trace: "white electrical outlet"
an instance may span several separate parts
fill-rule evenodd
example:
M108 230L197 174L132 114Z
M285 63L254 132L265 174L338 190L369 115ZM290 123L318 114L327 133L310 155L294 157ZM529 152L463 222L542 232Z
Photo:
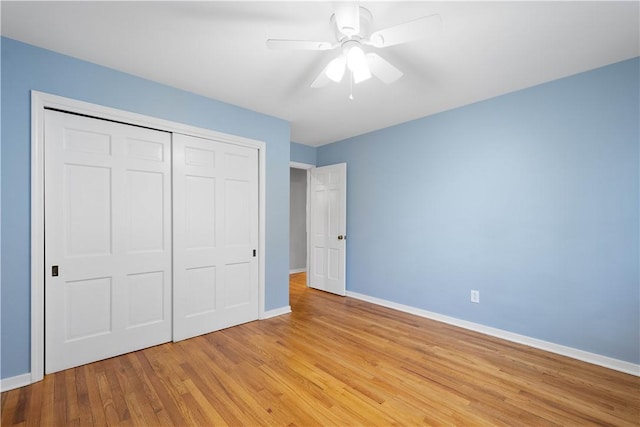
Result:
M480 299L479 292L478 290L471 290L470 295L470 299L472 303L480 303Z

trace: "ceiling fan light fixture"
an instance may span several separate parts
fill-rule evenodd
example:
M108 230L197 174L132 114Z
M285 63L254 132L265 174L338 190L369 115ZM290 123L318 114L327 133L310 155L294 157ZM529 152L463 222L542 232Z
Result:
M347 56L346 63L349 69L353 74L354 83L359 83L368 79L371 78L371 74L368 65L366 57L362 49L359 45L351 46L347 52Z
M352 71L354 84L357 84L367 80L371 78L371 74L368 68L363 68L356 71Z
M343 77L346 67L346 62L345 57L341 56L334 59L330 62L326 68L325 73L328 78L333 81L337 83L341 81Z

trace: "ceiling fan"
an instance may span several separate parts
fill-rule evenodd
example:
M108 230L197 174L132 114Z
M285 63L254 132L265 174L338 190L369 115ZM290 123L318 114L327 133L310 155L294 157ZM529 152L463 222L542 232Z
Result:
M370 51L426 38L440 28L441 22L440 15L436 14L422 17L370 33L373 16L369 10L354 3L338 3L330 19L335 28L335 42L329 41L296 40L280 39L267 39L267 45L270 49L283 50L307 50L320 51L340 49L340 53L326 65L322 72L317 76L311 84L312 89L322 87L331 81L340 82L347 70L351 73L351 82L357 84L369 79L373 75L385 83L390 84L402 77L403 72L376 53Z

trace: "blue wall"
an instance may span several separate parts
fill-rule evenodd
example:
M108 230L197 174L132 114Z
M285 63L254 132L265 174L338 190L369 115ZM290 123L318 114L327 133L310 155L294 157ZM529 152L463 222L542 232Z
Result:
M293 162L305 163L307 164L316 165L316 148L293 142L291 142L290 149L290 160Z
M30 90L36 90L191 125L264 141L267 147L266 198L266 310L288 307L288 248L290 131L288 123L281 120L75 59L2 37L1 113L2 127L1 179L2 189L2 217L1 358L0 377L6 378L30 372L30 98Z
M639 226L639 62L637 58L318 148L317 166L348 162L348 210L347 289L356 292L634 363L640 363ZM481 304L470 304L470 289L479 289Z

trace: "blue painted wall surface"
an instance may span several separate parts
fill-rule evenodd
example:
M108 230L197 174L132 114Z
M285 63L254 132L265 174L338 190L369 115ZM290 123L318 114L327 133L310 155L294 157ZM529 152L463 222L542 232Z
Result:
M2 349L0 378L6 378L30 372L30 126L30 90L36 90L191 125L264 141L266 145L266 310L288 307L288 244L290 129L285 121L217 101L28 45L6 38L2 38L2 117L2 236L1 341Z
M290 153L290 160L293 162L305 163L307 164L316 165L316 148L293 142L291 142Z
M348 290L638 364L640 360L639 229L639 62L637 58L318 148L318 166L342 162L348 163L347 284ZM480 304L470 304L470 289L480 290Z

